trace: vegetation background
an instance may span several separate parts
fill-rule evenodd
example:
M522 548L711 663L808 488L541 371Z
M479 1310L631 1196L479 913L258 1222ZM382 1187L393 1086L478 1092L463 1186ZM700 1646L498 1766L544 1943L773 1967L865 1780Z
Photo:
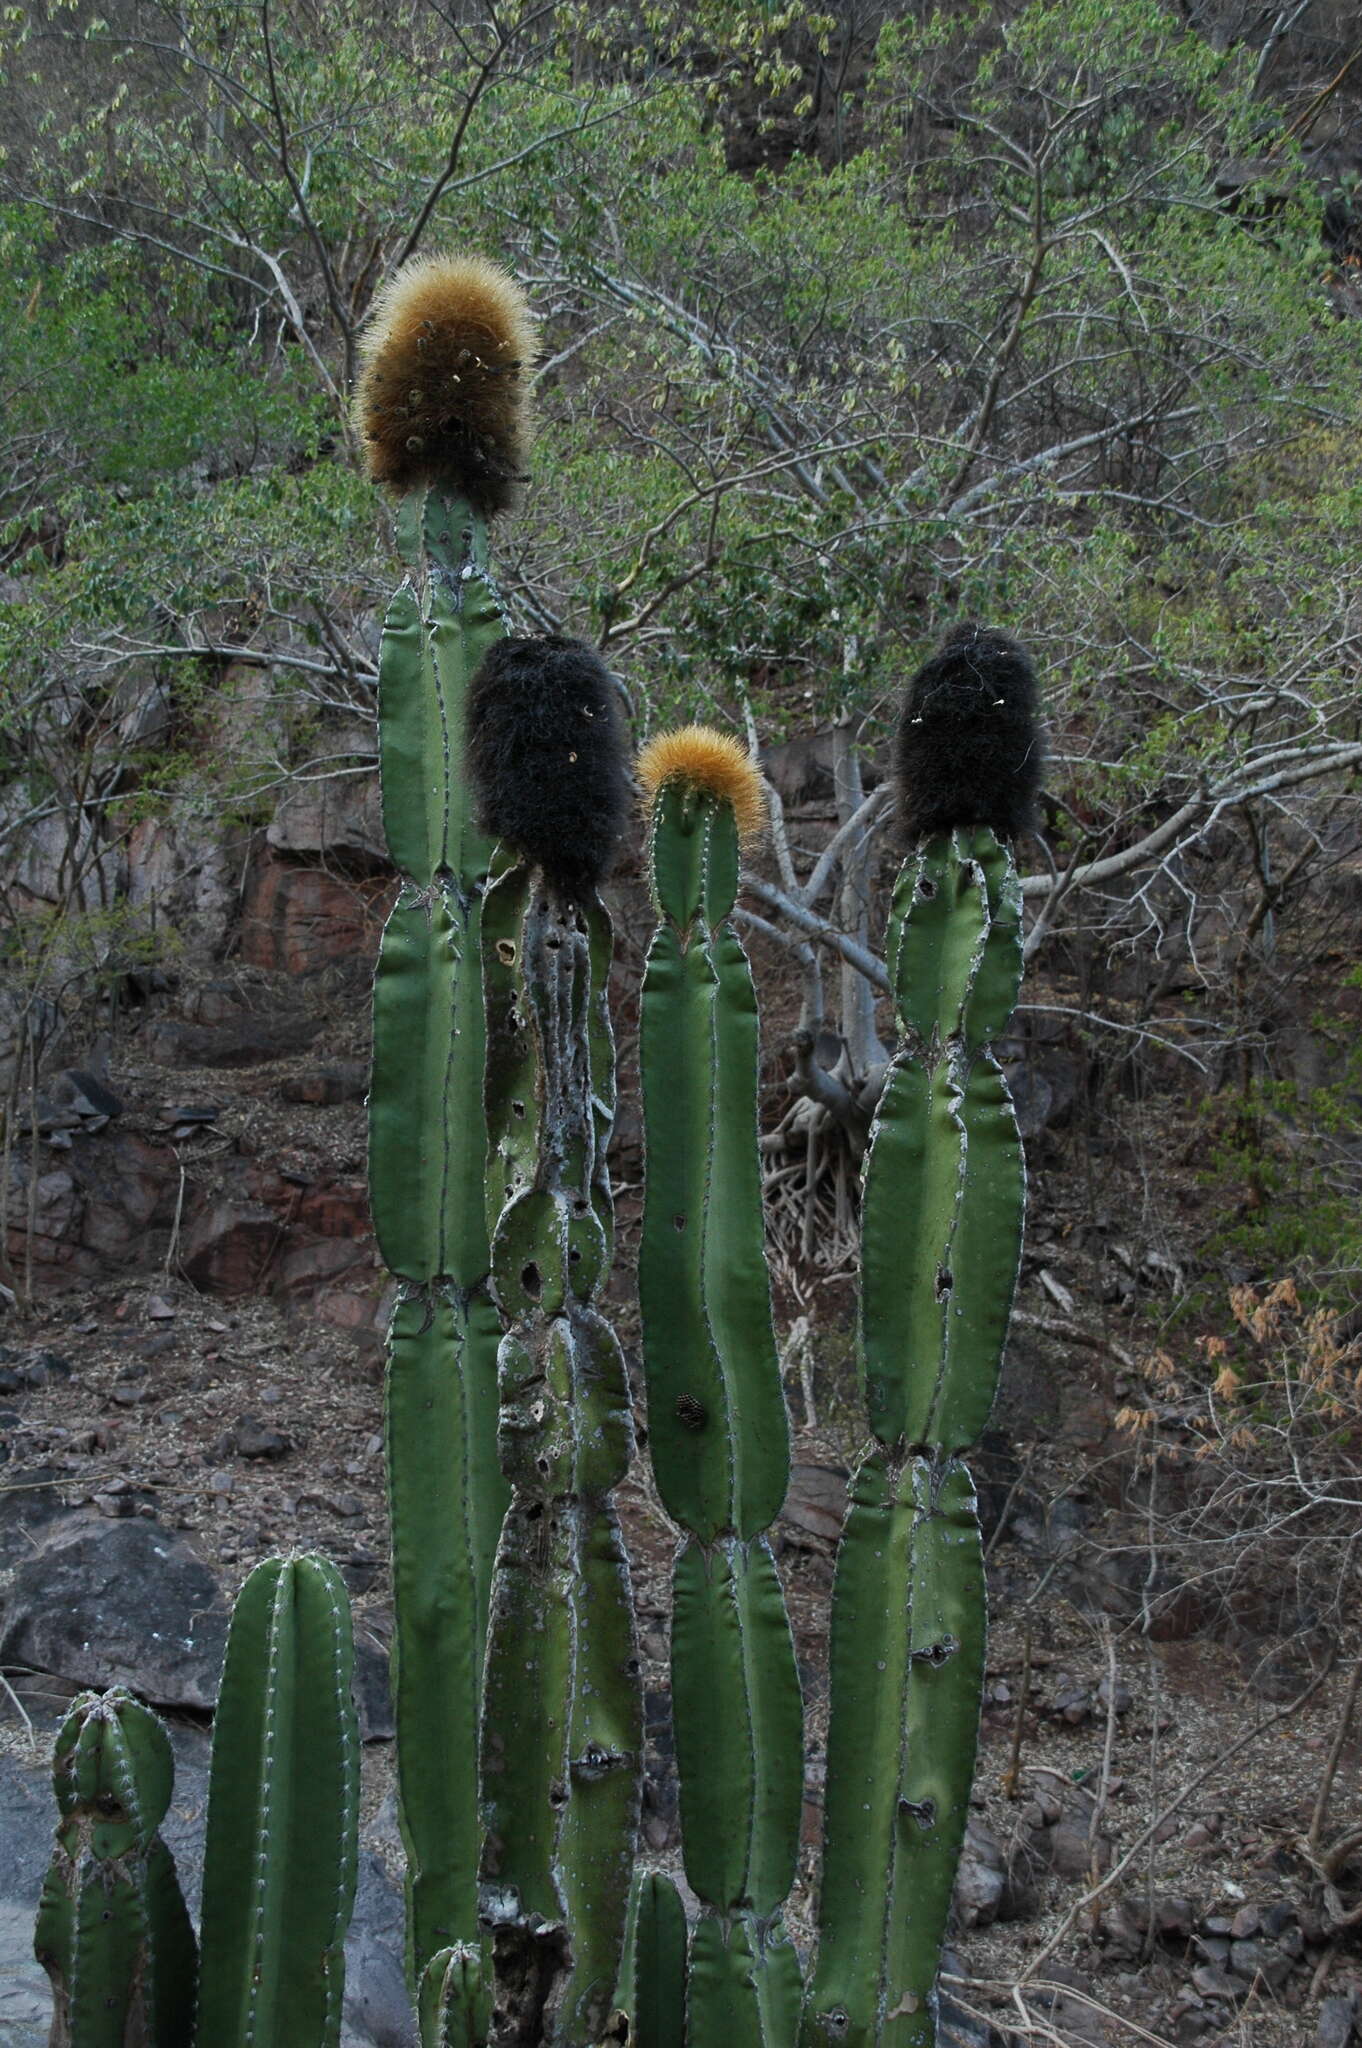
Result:
M875 946L889 869L881 772L901 686L951 623L974 617L1016 633L1043 671L1051 754L1041 834L1024 848L1032 975L1012 1054L1036 1181L1017 1354L997 1464L999 1524L1042 1529L1025 1613L1053 1617L1060 1522L1086 1517L1087 1624L1148 1647L1172 1614L1240 1660L1223 1684L1322 1685L1346 1736L1358 1669L1351 1612L1360 1484L1362 727L1362 47L1349 1L844 0L816 15L772 0L236 3L48 0L0 16L0 405L0 1069L5 1295L19 1342L119 1301L136 1273L162 1290L312 1319L369 1370L384 1304L337 1248L361 1241L363 984L389 881L373 797L376 619L395 575L388 514L361 473L348 408L358 334L380 281L414 251L478 248L514 269L544 322L535 474L498 547L502 591L517 625L592 639L625 679L640 740L672 717L702 715L758 739L783 806L746 900L771 1023L766 1070L773 1271L810 1472L835 1471L850 1410L845 1338L856 1165L884 1056ZM1300 1887L1345 1947L1353 1892L1313 1787L1293 1825ZM210 1526L224 1566L253 1555L255 1504ZM23 1413L38 1452L73 1425L52 1389ZM637 881L619 883L626 1049ZM1218 2010L1165 1997L1159 2027ZM624 1118L620 1173L627 1208L637 1144ZM96 1407L123 1366L91 1364Z

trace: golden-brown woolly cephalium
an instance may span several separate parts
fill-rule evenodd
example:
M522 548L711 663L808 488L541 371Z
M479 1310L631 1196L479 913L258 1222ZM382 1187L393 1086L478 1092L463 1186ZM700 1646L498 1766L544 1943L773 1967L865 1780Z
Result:
M423 484L445 486L489 514L508 508L524 475L530 438L528 395L535 348L533 324L522 292L507 274L484 258L431 256L409 260L382 291L361 341L362 366L356 392L355 415L372 479L400 491Z
M680 779L731 804L740 841L748 842L760 835L766 820L766 797L758 769L736 740L708 726L692 725L655 737L639 754L634 771L643 794L645 811L650 813L659 790L669 782Z

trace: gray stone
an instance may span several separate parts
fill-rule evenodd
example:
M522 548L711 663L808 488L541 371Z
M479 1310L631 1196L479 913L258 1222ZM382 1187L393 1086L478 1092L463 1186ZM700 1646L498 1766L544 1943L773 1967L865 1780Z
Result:
M1356 2038L1354 2023L1354 2008L1352 1999L1347 1996L1333 1996L1324 1999L1321 2003L1314 2048L1347 2048Z
M997 1920L1006 1884L1006 1858L1002 1845L993 1832L977 1819L970 1818L957 1872L954 1895L954 1908L962 1928L985 1927Z
M1259 1979L1272 1990L1279 1989L1290 1975L1293 1965L1292 1958L1274 1944L1247 1939L1232 1941L1229 1963L1230 1971L1252 1983Z
M9 1589L0 1644L0 1662L44 1670L98 1689L120 1682L154 1704L203 1708L215 1702L229 1616L214 1575L183 1539L149 1518L113 1520L78 1516L54 1530L40 1551L20 1565Z

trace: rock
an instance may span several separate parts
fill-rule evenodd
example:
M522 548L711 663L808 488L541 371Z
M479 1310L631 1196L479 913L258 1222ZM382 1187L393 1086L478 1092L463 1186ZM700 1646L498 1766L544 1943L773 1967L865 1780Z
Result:
M286 1435L263 1424L256 1417L242 1416L233 1431L236 1454L246 1459L278 1460L288 1455L292 1448L292 1442Z
M969 1821L955 1881L954 1908L960 1926L965 1929L990 1926L998 1917L1006 1885L1006 1856L1000 1839L984 1824L972 1816Z
M286 1080L281 1084L280 1095L286 1102L312 1106L332 1106L346 1102L363 1100L368 1093L369 1069L364 1063L354 1062L320 1068Z
M1056 1717L1072 1727L1081 1725L1091 1717L1093 1703L1091 1694L1087 1688L1074 1682L1061 1688L1055 1698L1052 1711Z
M39 1552L18 1565L7 1596L0 1663L25 1665L100 1689L120 1682L154 1704L208 1708L216 1698L228 1616L215 1576L182 1538L147 1518L107 1520L75 1515L51 1532Z
M263 1205L222 1200L210 1203L195 1219L185 1237L180 1258L181 1270L199 1291L226 1296L254 1293L280 1236L281 1221Z
M1090 1841L1088 1827L1063 1820L1048 1832L1048 1846L1051 1865L1057 1875L1067 1879L1087 1879L1095 1856L1099 1874L1110 1865L1110 1846L1106 1838L1099 1834L1094 1842Z
M1278 1990L1290 1975L1293 1967L1293 1959L1274 1944L1249 1939L1232 1941L1228 1967L1235 1976L1243 1978L1251 1984L1259 1980L1271 1990Z
M371 963L396 887L387 877L347 880L317 867L287 863L271 853L253 861L247 880L240 935L242 959L252 965L300 976L338 961Z
M0 1494L0 1568L34 1557L34 1542L41 1531L66 1518L70 1512L62 1496L61 1487L70 1477L53 1464L7 1470Z
M235 1021L216 1027L203 1027L171 1018L157 1018L143 1037L148 1053L162 1063L217 1068L241 1068L292 1056L309 1048L321 1027L320 1020L305 1018L268 1018L242 1011Z
M390 864L383 826L379 774L314 775L298 781L286 791L266 832L267 845L287 854L325 856L330 865L342 864L348 869L387 870ZM333 764L337 756L350 751L372 761L375 749L375 734L371 727L355 727L337 736L328 732L328 758Z
M1162 1895L1154 1902L1154 1930L1159 1939L1170 1941L1188 1941L1192 1937L1195 1915L1191 1901L1179 1895Z
M1357 2039L1355 2024L1355 2012L1353 2000L1346 1996L1330 1996L1321 2001L1314 2048L1346 2048Z
M1210 1963L1196 1966L1192 1973L1192 1986L1200 1997L1231 2000L1243 1995L1243 1987L1235 1985L1226 1972L1217 1965Z

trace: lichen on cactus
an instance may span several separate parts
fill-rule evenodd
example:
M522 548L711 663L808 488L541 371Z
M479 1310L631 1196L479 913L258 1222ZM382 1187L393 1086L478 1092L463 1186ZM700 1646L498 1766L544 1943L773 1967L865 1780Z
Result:
M172 1798L173 1762L169 1741L158 1718L124 1688L116 1687L104 1694L85 1693L74 1702L55 1740L52 1775L60 1816L35 1930L35 1953L49 1974L55 1999L51 2040L56 2048L186 2048L193 2026L197 1959L195 1939L170 1852L157 1832Z
M607 2028L621 1959L637 1826L642 1710L628 1568L611 1493L627 1471L633 1432L623 1352L596 1302L608 1268L611 1224L606 1152L615 1102L613 1048L606 1000L611 948L609 922L597 894L624 820L622 743L610 678L588 648L560 640L509 643L490 657L471 688L469 761L482 820L501 836L481 926L487 1014L486 1106L492 1286L505 1331L499 1351L501 1468L512 1490L493 1577L482 1725L482 1917L491 1934L497 2009L507 2015L505 2038L593 2045Z
M397 541L410 573L388 607L380 656L379 725L384 827L402 886L382 941L375 984L373 1080L370 1097L370 1185L376 1237L400 1289L389 1335L386 1430L395 1609L393 1668L400 1820L408 1854L409 1964L413 1985L434 1953L479 1939L477 1750L492 1562L509 1494L497 1457L496 1351L501 1329L490 1295L482 1089L485 1029L479 933L491 845L474 818L464 767L468 683L507 629L488 565L488 518L509 508L526 465L534 330L523 296L510 278L480 258L439 258L407 264L381 295L364 339L355 415L373 478L397 493Z
M652 741L636 769L649 815L650 871L659 924L650 948L642 998L641 1056L647 1174L639 1275L651 1456L662 1500L686 1533L673 1574L672 1688L685 1871L704 1908L691 1939L686 1996L687 2038L697 2048L741 2040L778 2048L793 2038L800 2000L800 1965L779 1918L795 1873L802 1789L802 1710L788 1617L765 1532L782 1504L788 1480L788 1435L765 1260L756 1118L757 1006L747 961L730 921L737 889L739 845L759 831L765 812L760 777L740 747L724 734L696 726Z
M897 748L899 818L910 848L892 898L886 952L900 1037L876 1115L863 1182L860 1348L869 1427L877 1440L853 1479L838 1559L832 1607L829 1728L818 1949L803 2012L800 2048L936 2048L936 1977L972 1783L985 1651L985 1581L973 1486L959 1453L979 1438L993 1403L1020 1256L1025 1183L1020 1142L1005 1076L991 1048L1014 1010L1021 970L1020 893L1006 840L1029 826L1042 758L1030 661L1006 636L969 627L953 633L908 686Z

